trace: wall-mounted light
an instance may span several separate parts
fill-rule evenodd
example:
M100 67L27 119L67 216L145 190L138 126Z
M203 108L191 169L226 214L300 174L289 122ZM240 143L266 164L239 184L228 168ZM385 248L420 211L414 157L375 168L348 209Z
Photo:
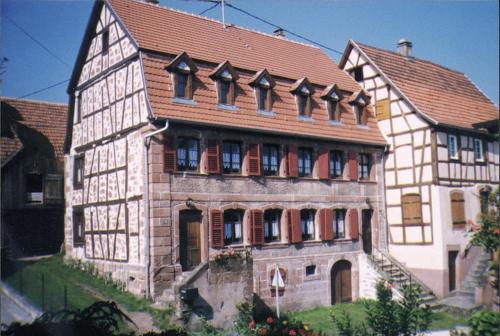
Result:
M185 203L188 208L192 208L194 205L194 201L190 198L189 197L186 201L186 203Z

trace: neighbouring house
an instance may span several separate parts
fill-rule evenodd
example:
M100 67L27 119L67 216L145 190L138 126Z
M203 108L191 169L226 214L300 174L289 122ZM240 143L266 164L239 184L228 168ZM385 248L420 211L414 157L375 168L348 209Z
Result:
M1 97L1 130L0 149L1 171L1 232L2 248L7 248L14 256L27 256L48 254L59 252L63 241L64 223L63 173L64 167L63 145L65 137L68 105L38 101Z
M499 119L499 110L465 74L412 56L412 42L402 39L398 44L397 52L388 51L355 42L349 41L339 66L350 74L371 96L379 127L391 146L385 159L385 185L390 254L403 264L439 296L447 296L450 292L458 289L472 292L481 282L474 282L481 273L485 274L484 256L479 248L469 246L470 230L480 223L480 214L488 210L487 199L490 191L498 185L500 176L498 131Z
M68 257L92 263L126 285L129 291L158 299L179 299L178 289L197 287L199 296L192 305L202 307L209 317L217 320L234 313L234 305L253 293L266 304L274 305L270 282L277 264L287 285L280 302L289 310L348 301L362 296L359 275L364 269L359 260L374 247L383 250L386 246L383 158L386 142L377 126L368 95L319 48L209 19L143 2L128 0L108 0L95 3L69 86L70 108L66 149L66 191L65 244ZM239 251L250 251L252 258L243 266L242 275L221 273L209 261L214 255L230 248Z

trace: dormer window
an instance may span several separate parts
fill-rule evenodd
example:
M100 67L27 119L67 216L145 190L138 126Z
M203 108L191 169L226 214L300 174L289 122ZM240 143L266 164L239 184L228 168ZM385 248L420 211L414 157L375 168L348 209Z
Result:
M221 64L210 74L210 78L211 78L216 82L218 95L218 104L223 105L227 105L231 106L235 105L236 93L236 82L238 78L238 75L234 69L228 61Z
M341 121L340 104L342 97L336 85L334 84L329 86L325 89L321 95L321 99L325 100L329 119L330 121L339 122Z
M290 92L295 95L297 104L298 113L300 117L307 117L307 118L311 117L312 111L312 99L313 89L307 78L302 78L295 83L291 88Z
M249 85L253 86L255 90L257 106L257 110L261 112L271 112L272 110L273 98L272 89L276 83L274 81L266 69L263 69L255 74L249 81Z
M358 125L367 125L368 117L368 113L367 108L369 101L368 97L363 91L359 91L354 93L349 102L353 107L353 111L355 116L357 126Z
M189 56L184 52L175 58L171 63L166 66L167 71L171 73L172 78L173 86L174 97L186 100L192 100L193 96L193 79L194 75L198 70L196 66Z

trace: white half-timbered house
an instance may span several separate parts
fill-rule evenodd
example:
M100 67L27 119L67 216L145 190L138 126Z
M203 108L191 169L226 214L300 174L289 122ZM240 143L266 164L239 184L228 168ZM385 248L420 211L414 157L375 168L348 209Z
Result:
M390 145L385 161L385 187L390 254L409 269L439 296L445 296L452 290L461 288L461 284L478 254L478 249L469 249L469 230L479 224L481 212L487 211L486 199L490 191L499 184L499 142L492 134L498 133L499 109L464 74L412 56L412 43L404 39L399 42L397 52L383 50L350 40L339 65L357 81L371 97L375 109L379 127Z
M271 281L276 264L285 278L286 285L281 304L291 309L349 301L365 294L360 279L366 270L363 251L386 247L382 162L386 142L379 130L368 98L356 83L319 49L278 36L269 35L143 2L130 0L96 1L68 90L70 97L69 137L66 146L66 257L93 263L103 272L109 272L133 293L178 299L178 287L197 287L200 298L193 302L196 310L208 306L213 317L230 315L236 303L254 293L264 302L273 305ZM209 266L211 255L227 248L251 251L252 260L245 276L221 275Z

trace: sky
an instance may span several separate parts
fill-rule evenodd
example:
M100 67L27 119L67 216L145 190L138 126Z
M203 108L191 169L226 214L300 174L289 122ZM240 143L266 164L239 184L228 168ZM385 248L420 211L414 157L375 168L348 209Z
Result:
M232 4L272 23L343 53L349 39L388 50L395 50L397 41L404 37L413 42L413 55L465 73L490 99L499 105L499 5L497 0L456 1L390 0L227 0ZM68 103L67 82L71 74L93 4L93 0L1 0L1 59L7 58L2 65L1 92L3 96ZM225 11L226 22L264 32L271 33L275 28L226 6ZM160 0L161 5L197 14L211 7L213 3L197 0ZM220 20L222 11L220 6L208 11L203 15ZM339 53L323 49L331 58L338 62L340 58ZM289 35L286 37L301 41Z

